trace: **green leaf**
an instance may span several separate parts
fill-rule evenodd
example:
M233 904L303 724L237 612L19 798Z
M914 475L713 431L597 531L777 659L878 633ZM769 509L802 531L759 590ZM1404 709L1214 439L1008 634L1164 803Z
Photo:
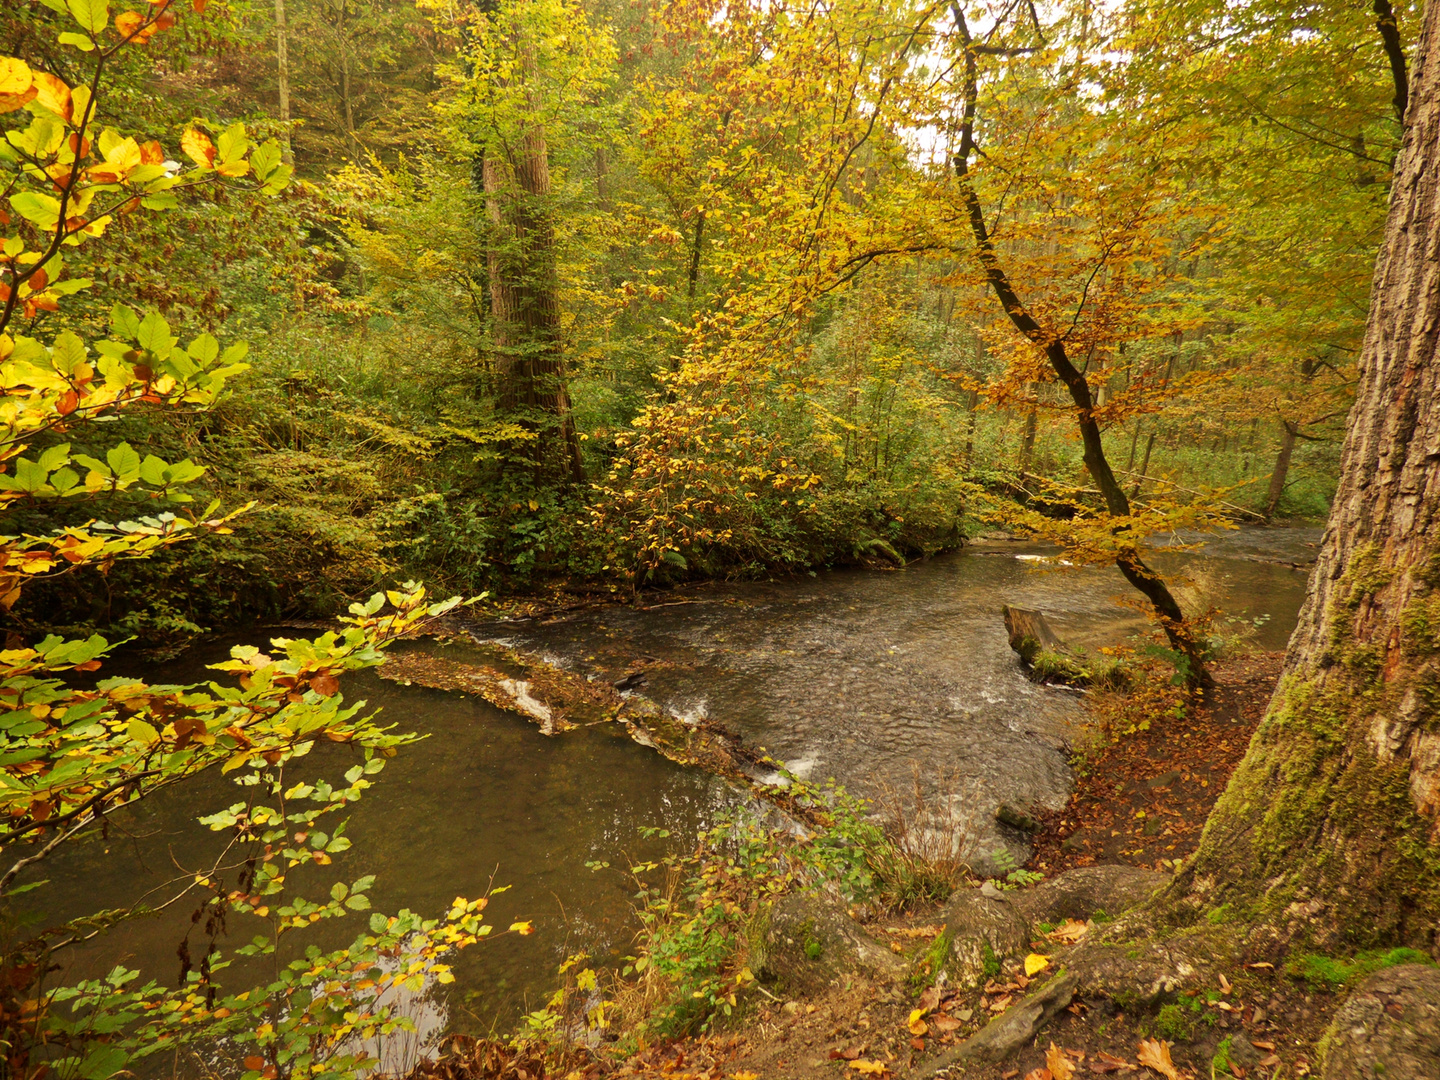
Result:
M331 887L330 894L333 899L339 901L344 899L348 895L349 891L345 885L337 882Z
M45 229L53 229L59 222L60 204L57 199L37 192L22 192L10 197L11 206L27 220Z
M140 323L139 317L134 310L125 305L117 304L110 310L111 326L114 333L123 340L132 341L138 336Z
M251 166L257 176L262 182L268 179L281 160L281 150L276 140L270 140L255 149L250 158Z
M144 483L154 486L165 486L168 480L166 462L154 455L147 455L139 467L139 476Z
M165 319L156 311L149 311L139 323L136 338L141 347L156 354L168 354L172 341L169 331L169 326Z
M179 206L179 200L175 193L166 191L143 196L141 200L141 205L148 209L159 211L173 210Z
M345 907L355 911L362 911L371 909L372 905L370 899L363 894L354 894L344 901Z
M87 35L76 33L71 30L58 34L58 42L63 45L73 45L86 52L92 51L95 47L92 41Z
M219 354L219 346L215 338L207 333L199 336L192 341L187 350L190 356L205 364L213 362Z
M78 485L80 480L80 475L70 468L62 468L51 475L49 482L61 495L65 494Z
M108 450L106 457L112 473L123 482L132 482L140 477L141 461L139 454L127 443L122 443Z
M380 934L385 932L388 926L388 917L381 913L377 912L371 915L369 922L369 927L372 933L376 934Z
M108 0L67 0L67 6L70 13L81 27L93 35L104 29L109 20L109 9Z
M160 736L155 727L145 721L134 717L127 726L127 733L131 739L148 746L158 741Z

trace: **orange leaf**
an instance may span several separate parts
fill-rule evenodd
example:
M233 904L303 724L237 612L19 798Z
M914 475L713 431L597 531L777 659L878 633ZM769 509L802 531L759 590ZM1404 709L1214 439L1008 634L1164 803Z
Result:
M1046 1058L1046 1065L1052 1076L1053 1080L1072 1080L1074 1073L1074 1066L1066 1057L1061 1049L1051 1042L1048 1048Z
M57 401L57 412L62 416L67 416L73 413L78 407L78 403L79 399L77 393L73 390L67 390Z
M1170 1051L1170 1043L1153 1039L1147 1039L1139 1041L1137 1059L1140 1064L1153 1070L1169 1080L1180 1080L1180 1075L1171 1058Z
M146 19L143 14L131 11L119 13L115 18L115 28L125 38L133 38L145 24Z
M150 140L140 145L142 164L161 165L165 160L165 153L159 142L154 140Z
M257 1056L247 1056L244 1060L244 1065L246 1069L253 1070L259 1070L263 1068L265 1064L265 1060L261 1057Z
M207 168L212 165L216 154L215 146L205 133L195 128L188 128L182 137L181 144L182 149L197 165Z
M1052 1075L1048 1068L1041 1067L1030 1071L1025 1075L1024 1080L1053 1080Z
M32 291L39 292L45 289L49 282L48 273L42 268L38 268L32 272L26 283Z
M203 14L204 11L207 5L208 0L192 0L192 8L196 14Z
M72 98L69 86L62 79L43 71L32 71L33 85L37 92L36 102L58 115L68 123L72 118Z
M339 681L333 674L326 672L314 676L310 681L310 687L318 694L324 697L332 696L339 688Z

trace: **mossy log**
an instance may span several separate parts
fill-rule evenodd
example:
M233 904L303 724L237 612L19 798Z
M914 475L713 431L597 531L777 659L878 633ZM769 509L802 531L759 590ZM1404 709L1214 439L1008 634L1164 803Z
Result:
M1006 605L1001 608L1010 646L1030 669L1036 681L1065 683L1071 685L1087 685L1090 681L1090 673L1082 656L1067 646L1052 629L1041 612Z

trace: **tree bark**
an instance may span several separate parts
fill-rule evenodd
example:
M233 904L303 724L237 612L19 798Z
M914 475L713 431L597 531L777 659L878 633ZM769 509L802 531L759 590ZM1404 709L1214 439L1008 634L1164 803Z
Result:
M556 276L554 231L548 204L551 192L545 133L532 125L507 160L488 153L482 167L488 214L495 234L488 259L499 412L513 416L537 433L535 464L538 482L584 482L584 470L566 382Z
M1248 923L1251 952L1263 952L1267 936L1276 957L1300 941L1329 952L1403 944L1435 951L1440 905L1440 484L1440 25L1440 0L1426 5L1385 235L1372 284L1370 312L1342 457L1340 485L1276 695L1242 762L1208 821L1199 850L1166 901L1176 919L1229 904Z
M1264 516L1267 522L1273 519L1284 492L1292 456L1298 435L1298 424L1287 420L1281 419L1282 441L1270 479Z

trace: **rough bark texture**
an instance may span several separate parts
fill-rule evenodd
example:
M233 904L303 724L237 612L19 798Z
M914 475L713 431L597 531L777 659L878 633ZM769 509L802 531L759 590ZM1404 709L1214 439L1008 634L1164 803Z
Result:
M1334 1019L1322 1043L1322 1080L1433 1080L1440 1068L1440 969L1411 963L1383 971L1369 978L1350 997Z
M500 412L512 415L537 432L539 438L534 455L539 480L565 480L582 484L584 474L566 381L556 276L554 231L548 204L551 192L547 144L543 131L531 126L507 158L487 153L482 170L489 217L497 239L489 253L489 275Z
M1170 913L1182 919L1204 909L1255 922L1250 948L1275 952L1304 941L1331 952L1383 944L1405 944L1433 950L1440 905L1440 508L1440 369L1436 355L1440 324L1440 0L1431 0L1426 9L1385 236L1372 285L1371 309L1341 466L1341 482L1279 688L1245 758L1211 816L1198 853L1170 898Z
M289 125L291 117L289 90L288 30L286 10L284 0L274 0L274 14L276 30L276 64L279 119L283 125L282 143L284 151L284 160L288 163L293 157L292 140Z

